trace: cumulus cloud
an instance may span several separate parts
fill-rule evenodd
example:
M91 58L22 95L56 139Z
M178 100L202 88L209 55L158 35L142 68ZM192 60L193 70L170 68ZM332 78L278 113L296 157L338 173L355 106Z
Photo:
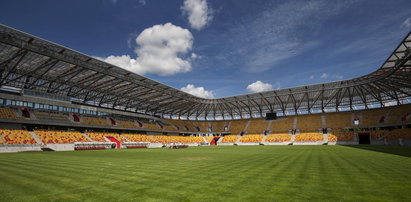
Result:
M133 58L129 55L112 56L102 59L107 62L118 66L138 74L145 74L149 73L164 76L173 75L179 73L191 71L191 64L189 60L182 57L192 49L193 37L190 31L170 23L167 23L163 25L155 25L142 31L137 37L136 40L137 47L135 51L137 58Z
M211 21L213 17L212 14L213 12L211 8L208 8L208 5L206 0L185 0L183 5L181 8L183 14L188 16L188 20L190 24L193 29L200 30L205 26Z
M192 84L188 84L187 86L181 88L181 90L185 92L193 95L198 97L207 98L213 98L215 97L213 91L209 91L204 89L204 87L196 87Z
M327 73L323 73L320 77L322 79L327 79L329 75Z
M411 28L411 17L408 18L402 23L401 28Z
M309 79L314 79L316 77L314 75L310 75Z
M260 92L273 90L273 86L272 85L268 83L264 83L260 81L257 81L247 86L247 91L252 92L250 93L255 93Z

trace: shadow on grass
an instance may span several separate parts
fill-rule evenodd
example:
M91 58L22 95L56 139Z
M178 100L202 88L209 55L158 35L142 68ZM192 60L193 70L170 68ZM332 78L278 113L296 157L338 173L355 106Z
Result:
M394 146L376 145L341 145L344 146L359 149L361 149L379 152L391 154L408 157L411 157L411 147L398 146Z

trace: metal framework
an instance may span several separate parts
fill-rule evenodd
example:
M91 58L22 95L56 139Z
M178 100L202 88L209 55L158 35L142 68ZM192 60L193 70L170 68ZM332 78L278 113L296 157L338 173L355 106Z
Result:
M383 107L386 102L396 102L400 105L404 99L411 98L411 31L395 49L379 69L367 75L352 79L313 85L214 99L199 98L176 89L70 49L0 24L0 86L8 86L21 89L61 95L77 99L82 102L107 107L113 107L129 111L169 117L212 120L262 116L267 112L278 112L284 115L289 114L302 114L316 112L348 110L361 106L366 109L371 105L376 105Z

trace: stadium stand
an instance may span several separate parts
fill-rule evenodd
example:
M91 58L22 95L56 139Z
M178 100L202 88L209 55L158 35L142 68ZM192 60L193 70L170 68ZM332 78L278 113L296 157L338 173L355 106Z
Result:
M8 108L0 108L0 118L3 119L14 119L19 120L17 119L22 119L22 117L21 116L17 116L15 112L12 109Z
M83 136L83 134L77 131L63 131L43 130L35 130L35 134L39 137L42 142L46 144L67 144L77 142L90 142L90 140Z
M163 125L163 130L168 131L177 131L177 130L174 126L165 124L161 124Z
M143 123L143 127L147 129L154 130L161 130L161 129L157 124L151 123Z
M85 134L89 137L95 142L108 142L108 140L104 137L104 133L96 132L85 132Z
M197 125L194 123L197 121L190 121L186 120L188 121L182 121L183 125L188 128L188 131L191 131L198 132L200 128L197 128Z
M111 126L105 118L104 119L102 118L87 117L83 116L82 118L81 116L81 122L88 125L92 125L105 126Z
M360 122L360 126L374 126L382 124L384 124L385 120L385 114L387 110L387 109L382 108L380 109L376 109L365 111L356 112L355 115L355 117L361 117L358 119L362 120Z
M353 131L342 131L336 130L329 134L328 135L328 140L329 142L344 141L354 141L354 138Z
M204 143L204 139L202 137L194 136L173 136L173 140L174 138L177 142L182 143Z
M311 114L313 115L307 115L297 116L297 129L298 129L303 132L309 132L318 131L318 129L322 128L322 124L321 115L315 114Z
M246 120L235 120L231 121L231 125L229 129L229 131L233 134L240 134L244 129L246 125L249 120L245 119Z
M116 133L98 132L86 132L86 135L90 137L92 139L97 142L107 142L107 139L104 137L113 137L117 139L118 141L123 142L127 142L127 140L122 137L118 134Z
M398 124L411 123L411 105L402 105L404 106L400 106L387 108L387 116L385 122L385 124L390 125Z
M117 126L127 128L141 128L138 126L133 122L127 121L117 120L116 123L117 121Z
M293 129L293 125L294 117L285 117L287 118L282 118L275 120L272 121L272 123L270 131L273 133L282 133L287 132L292 129Z
M215 132L222 132L226 131L224 130L227 126L228 128L228 122L226 121L214 121L210 124L212 125L212 130Z
M252 134L263 134L264 132L267 128L269 121L267 121L264 119L251 119L250 123L247 129L247 133Z
M314 132L310 133L309 132L307 133L301 133L296 135L294 141L297 142L311 142L324 141L324 137L323 134L315 133Z
M67 115L58 113L44 112L34 112L34 114L37 119L49 121L61 123L67 123L69 120Z
M25 130L14 130L4 129L0 129L0 134L4 140L6 144L37 144L37 143L31 135Z
M113 137L117 139L118 141L123 142L126 140L120 136L118 136L120 135L115 133L97 132L86 132L86 135L90 137L93 141L98 142L108 142L109 140L104 137Z
M343 128L352 127L353 125L352 112L339 112L337 113L333 112L335 113L325 114L326 118L326 126L330 128Z
M171 124L172 124L178 128L178 131L190 131L187 129L189 129L185 122L181 120L177 120L169 119L171 120L166 120Z
M189 138L194 142L197 143L205 143L204 140L204 138L203 137L195 136L185 136Z
M291 140L291 135L287 133L277 133L269 135L268 135L265 140L265 142L290 142Z
M387 139L391 140L396 139L411 139L411 128L404 128L402 129L395 129L391 131L388 132Z
M158 142L165 144L170 143L175 143L179 142L177 141L173 138L175 136L159 135L151 135L153 136L149 136Z
M337 136L332 134L328 134L328 142L337 142L338 140Z
M191 123L192 127L193 125L194 131L207 132L208 130L208 123L204 121L192 121Z
M373 131L369 131L370 137L371 135L371 140L380 140L384 138L387 134L385 133L388 131L382 130L371 130Z
M228 135L224 136L224 137L222 141L224 143L234 143L241 137L238 135Z
M207 143L209 143L216 137L212 136L206 136L205 138Z
M259 134L247 134L249 135L244 135L240 140L240 142L262 142L262 140L264 136Z
M134 142L144 142L157 143L157 141L153 140L154 139L148 137L147 135L141 134L126 134L128 133L120 135L123 136L129 140L129 141Z

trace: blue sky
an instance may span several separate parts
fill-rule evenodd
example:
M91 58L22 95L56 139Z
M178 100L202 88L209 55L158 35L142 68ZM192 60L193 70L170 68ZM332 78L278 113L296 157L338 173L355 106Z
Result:
M0 23L4 24L120 66L170 86L204 97L222 97L273 89L299 86L352 78L372 72L379 67L403 38L411 29L411 0L374 0L364 1L324 0L300 1L294 0L274 1L256 0L252 1L228 0L90 0L55 1L51 0L26 1L18 0L8 1L0 0Z

